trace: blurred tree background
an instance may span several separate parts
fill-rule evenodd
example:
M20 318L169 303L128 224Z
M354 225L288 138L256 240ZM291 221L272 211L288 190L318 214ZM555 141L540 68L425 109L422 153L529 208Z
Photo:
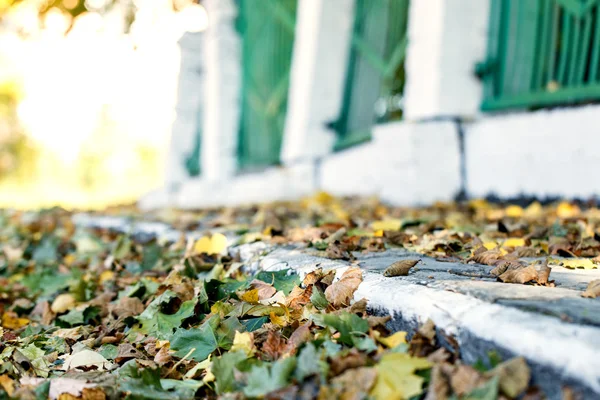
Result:
M178 39L186 32L204 30L208 21L204 10L195 0L0 0L0 207L33 208L56 205L81 208L99 208L110 204L131 202L144 193L160 185L162 181L162 167L174 113L179 57Z

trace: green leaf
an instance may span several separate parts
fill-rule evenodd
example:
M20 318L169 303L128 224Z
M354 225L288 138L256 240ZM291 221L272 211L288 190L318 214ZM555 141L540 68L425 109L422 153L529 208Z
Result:
M35 249L32 256L33 260L37 263L44 264L49 264L57 262L57 241L55 238L45 237Z
M162 252L162 247L155 243L147 245L143 247L142 257L142 261L140 267L144 271L150 270L154 268L160 260Z
M181 398L179 394L174 391L168 391L161 385L160 374L160 369L155 370L148 368L138 370L136 366L134 359L132 364L130 361L119 370L119 389L124 392L128 393L128 398L133 399L164 400L176 400Z
M481 386L473 390L461 398L463 400L498 400L499 380L498 376L494 376L493 378Z
M33 369L38 376L44 377L48 377L49 364L45 358L44 359L45 352L41 349L37 347L33 344L31 344L26 347L19 350L24 356L28 358L32 365Z
M315 315L314 317L315 323L331 327L338 331L340 334L339 341L347 345L354 346L354 338L357 334L361 336L369 330L369 326L367 320L364 319L355 314L344 312L337 315L332 314L320 315Z
M317 285L313 286L313 290L311 295L310 300L315 307L320 310L328 309L329 303L325 296L323 292Z
M178 329L170 340L170 348L176 351L175 356L181 358L185 357L188 353L192 353L187 357L199 361L203 361L214 351L219 347L217 336L215 330L220 321L219 317L215 315L201 325L199 328L186 330L184 329Z
M38 400L47 400L49 397L49 393L51 381L50 380L46 380L40 384L34 389L35 399Z
M323 371L323 367L320 358L320 356L314 344L308 343L301 351L298 357L295 372L295 376L298 381L303 381L307 377L312 375L319 374Z
M264 317L252 318L241 321L242 324L247 332L252 332L260 328L265 323L269 321L269 317L263 316Z
M248 375L247 384L243 390L244 394L249 397L259 397L280 389L286 387L289 383L289 379L296 365L296 357L289 357L281 359L272 364L264 364L260 366L253 366Z
M220 395L226 392L230 392L235 390L234 370L237 364L248 358L244 351L237 351L235 352L229 352L224 354L224 355L213 360L211 371L214 375L216 380L216 389L218 394Z
M242 332L245 328L243 326L236 317L230 317L222 321L216 331L217 341L219 347L228 350L231 348L236 331Z
M130 254L130 251L132 243L131 239L125 235L121 235L117 240L112 254L117 261L126 257Z
M66 325L71 326L81 325L88 324L100 313L100 308L95 306L91 306L84 309L72 309L66 314L58 318L58 320L64 322ZM64 325L65 324L59 324Z
M263 271L259 273L255 276L255 279L271 284L279 291L279 290L283 291L285 295L289 294L295 286L299 285L301 281L299 276L292 271L288 269L289 270L282 270L273 272L269 271Z
M109 360L113 360L117 357L118 353L118 347L112 344L104 344L99 348L98 353L100 354L105 358Z
M131 332L140 332L156 338L160 340L167 340L172 336L176 329L180 327L183 321L194 314L194 308L196 303L196 299L189 300L182 303L178 311L173 314L165 314L161 312L161 307L170 302L173 298L177 297L174 292L167 290L153 301L150 304L142 314L137 318L142 327L133 328Z

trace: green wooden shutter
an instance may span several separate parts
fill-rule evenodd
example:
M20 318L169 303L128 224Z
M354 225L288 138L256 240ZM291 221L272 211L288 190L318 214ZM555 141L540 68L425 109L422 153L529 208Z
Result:
M339 118L333 125L338 134L336 149L341 149L370 140L372 126L376 118L375 105L378 100L390 103L397 99L402 93L404 85L404 59L407 41L407 27L409 0L356 0L355 9L355 18L343 102ZM401 117L401 111L395 110L387 115L396 118Z
M494 110L512 108L530 108L590 101L600 99L599 65L600 41L600 13L598 0L491 0L490 32L487 60L477 66L476 71L484 81L484 93L483 110Z
M239 0L239 30L242 37L242 104L238 148L239 164L241 168L270 165L279 163L286 113L294 35L297 0Z

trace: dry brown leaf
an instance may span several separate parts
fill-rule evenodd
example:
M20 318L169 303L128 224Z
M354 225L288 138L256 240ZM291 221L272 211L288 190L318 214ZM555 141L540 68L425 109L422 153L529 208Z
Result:
M340 280L331 284L325 291L326 298L330 303L336 307L346 306L349 305L354 293L362 281L362 273L360 268L356 267L349 267L341 276Z
M499 260L495 265L497 266L496 267L490 271L490 274L497 277L508 271L518 269L524 266L524 265L517 261L511 260Z
M588 285L586 289L581 295L582 297L591 298L595 298L599 296L600 296L600 279L595 279L597 280L592 280Z
M341 355L336 357L331 360L330 369L333 375L337 375L349 369L361 367L366 366L369 360L367 355L355 348L353 348L343 355Z
M170 362L172 359L171 355L169 353L169 349L167 346L163 346L159 350L154 357L154 362L160 366L162 366Z
M470 392L474 389L482 385L486 380L478 371L470 366L461 364L455 367L450 378L450 383L454 393L460 396L464 395Z
M347 370L330 381L334 387L335 392L335 398L343 400L358 400L366 398L370 390L374 384L377 376L375 368L361 367Z
M296 350L301 344L311 340L313 336L310 330L311 323L309 322L299 326L290 336L284 353L294 354Z
M387 277L402 276L407 276L410 269L416 265L416 264L422 260L419 259L406 259L408 260L403 260L395 262L385 269L383 276Z
M450 386L448 381L442 370L442 368L438 365L434 365L431 371L430 380L425 400L446 400L450 392Z
M335 243L330 243L327 248L325 252L325 256L328 258L333 259L337 259L350 260L354 258L348 251L342 248L339 244Z
M549 283L549 276L551 272L551 268L546 265L542 265L537 268L537 271L538 275L537 282L538 284L543 285L548 285Z
M287 297L286 300L286 305L290 308L298 308L302 307L310 302L310 298L312 294L313 290L313 284L303 289L298 286L295 286Z
M259 301L270 298L278 291L271 285L262 281L256 279L250 282L250 286L257 291Z
M145 307L143 303L139 298L135 297L122 297L114 307L111 312L117 317L123 318L140 315L144 311Z
M500 364L491 370L486 372L485 376L490 378L496 376L499 378L499 387L501 392L511 398L515 398L527 389L528 384L531 377L531 373L526 361L523 357L515 357Z
M537 279L538 275L536 269L531 265L517 269L509 270L505 272L498 277L501 280L506 283L514 283L523 284Z
M115 362L119 364L123 363L125 361L132 359L145 359L147 358L143 353L136 349L133 345L127 343L123 343L118 346L118 353L115 358Z
M268 331L267 338L262 347L262 352L266 355L265 359L272 361L278 359L285 352L286 348L286 342L279 331Z
M490 265L494 265L499 260L503 258L502 253L498 250L494 249L492 250L482 251L475 254L468 261L473 261L480 264ZM483 246L481 249L485 249Z

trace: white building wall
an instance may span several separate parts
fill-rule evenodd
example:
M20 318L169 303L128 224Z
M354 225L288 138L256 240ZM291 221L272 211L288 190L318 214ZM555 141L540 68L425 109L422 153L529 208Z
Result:
M467 177L467 191L472 196L485 196L492 193L504 198L522 195L578 197L585 198L600 194L600 180L596 176L596 171L600 170L600 118L600 105L564 108L531 112L509 113L492 116L488 115L465 128L465 150Z
M298 3L297 18L286 122L281 159L288 164L301 160L318 158L331 152L335 139L335 133L327 128L326 124L338 118L341 109L354 19L354 0L303 0Z
M409 42L406 58L406 75L404 117L409 120L415 120L448 117L472 118L478 114L481 101L482 85L473 73L476 62L484 61L486 54L487 34L489 15L489 0L417 0L410 3L408 34Z

